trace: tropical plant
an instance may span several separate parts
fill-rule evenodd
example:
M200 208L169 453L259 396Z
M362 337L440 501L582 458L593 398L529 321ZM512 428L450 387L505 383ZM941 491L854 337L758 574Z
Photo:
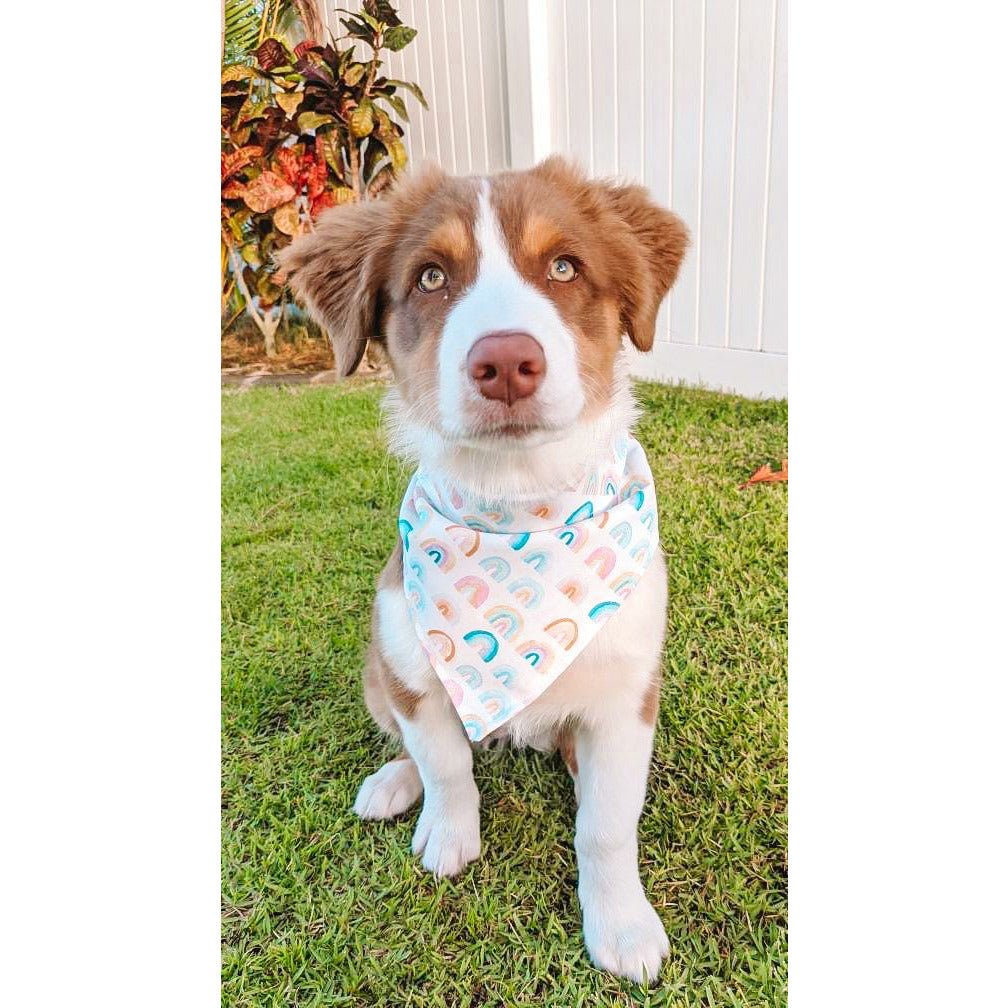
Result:
M276 355L275 334L281 318L284 289L273 256L297 234L311 229L320 212L339 203L377 197L404 170L407 160L403 126L392 117L409 121L400 90L409 90L426 109L425 99L418 85L379 75L382 50L401 51L416 35L415 29L403 25L389 0L364 0L362 9L340 19L346 34L325 44L310 36L291 49L276 35L263 36L249 60L223 67L221 92L222 273L230 272L248 311L263 335L267 356ZM371 48L363 60L357 58L358 41ZM309 1L296 3L299 13L304 6L318 12Z

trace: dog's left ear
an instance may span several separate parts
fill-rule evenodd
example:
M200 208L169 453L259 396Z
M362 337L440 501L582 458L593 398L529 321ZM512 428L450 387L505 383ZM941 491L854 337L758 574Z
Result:
M306 304L312 317L328 331L333 345L336 369L343 377L353 372L363 356L369 339L379 337L380 308L379 304L391 239L392 209L390 200L376 200L334 207L322 214L313 232L301 236L275 256L287 282L299 300Z
M656 319L661 302L674 283L689 242L689 232L680 218L654 202L643 186L602 185L604 201L627 227L630 235L624 235L624 242L628 238L636 253L618 257L612 265L617 271L621 295L621 320L632 343L641 351L651 350L654 342Z

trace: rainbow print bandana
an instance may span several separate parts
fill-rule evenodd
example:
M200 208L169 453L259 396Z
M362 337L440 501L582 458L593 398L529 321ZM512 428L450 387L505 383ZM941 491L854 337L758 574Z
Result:
M479 741L533 702L567 668L639 583L657 548L657 513L653 479L644 451L634 439L615 443L609 459L576 489L532 505L470 498L419 468L407 486L398 524L403 544L404 588L418 638L458 713L470 740Z

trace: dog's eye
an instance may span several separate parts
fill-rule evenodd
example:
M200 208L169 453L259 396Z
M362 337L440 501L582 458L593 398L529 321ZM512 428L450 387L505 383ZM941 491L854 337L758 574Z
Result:
M446 286L447 278L444 272L437 266L432 265L426 267L421 274L417 284L418 289L423 292L428 293L439 290Z
M569 282L575 279L577 275L576 268L570 259L563 257L558 257L552 261L549 271L549 279L560 282Z

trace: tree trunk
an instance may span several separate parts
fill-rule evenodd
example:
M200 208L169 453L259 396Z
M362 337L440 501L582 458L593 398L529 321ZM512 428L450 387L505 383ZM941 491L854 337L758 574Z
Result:
M244 278L242 261L236 250L232 246L229 250L231 271L240 292L244 300L246 312L256 324L263 336L266 355L271 358L276 356L276 348L275 335L280 316L275 316L270 312L263 312L262 316L256 311L252 297Z
M264 315L262 330L264 337L265 351L268 358L274 358L277 354L275 336L276 331L279 325L280 316L271 312Z

